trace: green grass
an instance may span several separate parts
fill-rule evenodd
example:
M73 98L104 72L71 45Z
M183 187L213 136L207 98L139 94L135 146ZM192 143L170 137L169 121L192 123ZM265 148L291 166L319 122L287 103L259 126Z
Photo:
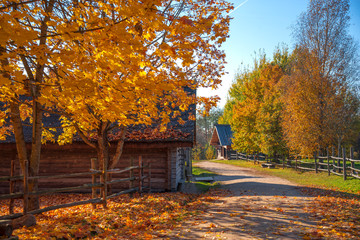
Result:
M192 173L194 177L207 177L216 176L217 174L206 170L198 167L192 167Z
M206 170L198 167L192 167L192 171L193 177L207 177L216 176L217 174ZM202 192L205 192L212 188L220 187L218 186L220 185L216 182L212 183L206 182L195 182L195 184L198 190Z
M354 178L348 177L348 180L344 181L342 176L330 175L330 176L325 172L321 172L316 174L315 172L305 172L295 171L294 169L286 168L285 169L279 168L274 169L262 168L261 165L255 164L253 162L249 162L241 160L215 160L214 162L229 164L243 167L252 168L265 173L271 175L277 176L288 180L295 183L306 186L319 187L357 194L360 194L360 180Z

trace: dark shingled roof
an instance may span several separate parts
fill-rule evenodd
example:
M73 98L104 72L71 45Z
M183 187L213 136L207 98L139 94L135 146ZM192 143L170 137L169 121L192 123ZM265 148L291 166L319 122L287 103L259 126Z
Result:
M142 125L130 126L128 127L126 137L126 142L188 142L193 143L195 139L195 126L196 122L188 119L191 112L194 117L196 113L196 105L194 104L189 107L190 108L186 111L181 112L181 115L174 119L169 123L165 132L160 132L159 129L160 125L155 123L149 126ZM56 128L55 137L59 136L62 132L62 129L60 127L60 116L55 114L51 114L46 116L44 113L43 122L44 127ZM25 141L29 143L32 141L32 127L28 126L23 127L25 137ZM7 137L6 140L0 140L0 143L15 143L15 138L13 134ZM192 95L192 94L196 95L196 91L188 87L184 87L185 91ZM21 101L26 101L31 100L31 97L24 96L20 96ZM73 141L82 141L79 136L75 136ZM4 103L0 102L0 110L3 110L4 106ZM181 119L186 123L180 124L177 120ZM112 135L116 136L116 130L115 128ZM10 126L10 119L6 119L6 120ZM176 110L179 110L178 107L175 107ZM115 140L115 138L109 140ZM29 123L26 125L30 125Z
M125 142L188 142L193 143L195 134L195 121L191 120L188 120L189 114L191 111L195 116L195 106L192 106L189 111L182 112L180 117L186 122L181 125L175 118L168 124L168 128L163 132L159 132L159 125L155 124L148 126L143 125L129 126L127 131L126 138ZM59 128L60 124L59 115L50 114L52 115L43 118L43 123L45 127L56 128L55 136L59 136L62 132L62 128ZM32 128L29 124L23 127L25 140L29 144L32 140ZM11 136L7 136L6 140L0 140L0 143L15 143L15 138L13 134L9 135ZM79 136L75 136L73 141L82 141ZM116 130L115 128L112 134L116 136ZM109 140L115 140L114 138Z
M232 145L232 141L233 133L231 129L230 125L220 124L219 124L215 125L215 126L213 135L214 134L216 133L218 136L219 141L221 146L230 146Z

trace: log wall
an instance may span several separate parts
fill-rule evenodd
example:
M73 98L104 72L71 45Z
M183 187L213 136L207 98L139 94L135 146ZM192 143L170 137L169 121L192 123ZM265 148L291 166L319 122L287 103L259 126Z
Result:
M177 187L176 173L177 149L174 145L158 144L126 144L125 142L123 153L120 161L116 168L124 168L129 167L132 159L137 166L139 157L141 154L144 164L151 163L151 173L152 181L151 186L154 191L174 191ZM72 143L74 144L61 146L54 144L48 144L43 146L42 150L39 176L85 172L89 170L91 165L90 159L96 156L96 151L85 144L81 143ZM0 144L0 176L10 176L10 170L11 160L16 159L16 167L15 176L20 174L19 164L16 155L16 149L15 144ZM45 180L40 180L39 185L39 189L43 189L76 186L92 182L90 176L82 177ZM0 182L0 194L4 194L9 192L9 182ZM122 183L113 186L114 191L129 187L127 183ZM125 173L122 175L112 175L113 179L128 177L129 173ZM21 182L17 182L15 190L20 190L21 186ZM138 172L134 172L136 177Z

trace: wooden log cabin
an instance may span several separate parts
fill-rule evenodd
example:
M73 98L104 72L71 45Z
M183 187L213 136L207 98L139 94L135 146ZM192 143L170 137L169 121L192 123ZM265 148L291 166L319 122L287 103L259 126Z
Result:
M187 121L181 125L176 120L169 124L168 129L164 132L160 132L156 126L147 127L141 126L130 127L127 132L122 155L120 160L116 168L122 169L130 166L132 160L136 165L140 156L145 164L151 163L151 181L152 191L160 192L163 191L176 191L185 179L185 162L189 161L190 157L190 150L194 143L195 135L195 121ZM42 146L39 176L45 176L71 173L88 172L91 168L91 158L96 158L97 155L96 150L90 147L78 138L75 138L72 144L63 145L61 146L54 143L47 143ZM9 136L4 140L0 141L0 176L9 176L10 172L11 160L15 160L16 169L15 173L19 176L20 172L14 136ZM39 180L39 189L43 189L78 186L84 184L91 183L91 176L85 176L83 177ZM31 127L24 127L25 136L29 150L31 143ZM0 194L9 193L9 182L0 182ZM122 190L128 187L129 183L125 183L112 186L114 191ZM52 126L57 120L44 120L44 125ZM128 172L122 175L112 176L119 178L130 177ZM111 155L115 152L115 142L110 148ZM181 117L187 120L188 113L184 112ZM14 190L21 190L20 181Z
M226 124L218 124L214 126L212 136L210 141L210 145L215 147L217 151L217 159L230 159L231 153L235 151L232 150L232 143L233 133L231 129L231 126Z

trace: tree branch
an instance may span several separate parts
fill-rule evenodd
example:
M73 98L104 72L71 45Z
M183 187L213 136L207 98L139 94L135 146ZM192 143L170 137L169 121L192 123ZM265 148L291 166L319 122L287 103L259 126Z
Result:
M83 29L69 32L72 33L82 33L91 32L93 31L105 29L105 28L109 26L103 26L105 27L100 27L88 29ZM60 33L43 36L46 38L52 37L61 36L65 34L69 34L67 32L65 33ZM112 24L113 25L111 26L116 25L122 22L127 20L129 18L125 18L121 20Z
M96 145L89 140L85 135L78 125L75 122L74 126L77 131L79 134L79 135L84 142L91 147L96 149Z
M2 10L13 7L17 7L17 6L26 4L36 2L41 0L31 0L29 1L16 3L14 2L8 5L1 7L0 6L0 10Z
M120 132L121 130L120 139L118 141L115 154L111 160L110 164L109 165L109 169L111 169L115 168L115 167L119 161L123 151L123 147L125 139L125 136L127 131L127 127L122 125L121 127L120 125Z

